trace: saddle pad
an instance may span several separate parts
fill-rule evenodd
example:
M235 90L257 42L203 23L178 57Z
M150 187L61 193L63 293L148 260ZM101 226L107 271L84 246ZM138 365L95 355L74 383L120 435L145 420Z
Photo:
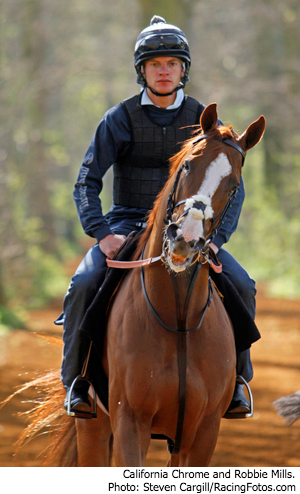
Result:
M106 313L111 298L120 282L129 270L116 268L108 268L106 276L102 285L99 289L92 303L88 309L82 322L80 328L81 337L86 344L86 340L93 342L90 357L88 370L89 378L94 386L98 396L105 407L108 411L108 381L101 364L103 351L106 323ZM113 258L123 261L132 259L137 247L139 237L142 232L132 232ZM82 345L83 349L86 346Z

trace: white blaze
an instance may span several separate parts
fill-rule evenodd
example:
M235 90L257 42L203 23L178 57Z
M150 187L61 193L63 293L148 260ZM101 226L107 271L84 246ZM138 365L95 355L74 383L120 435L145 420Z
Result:
M230 174L232 172L232 168L227 156L222 152L207 168L204 179L198 193L187 200L185 210L189 209L189 212L181 227L181 230L184 238L187 242L193 240L198 240L199 238L204 236L203 227L203 218L208 219L213 217L214 212L211 206L211 199L218 188L223 178ZM201 200L206 206L204 213L192 207L194 202Z
M204 180L199 190L198 194L205 195L212 198L214 194L221 182L224 177L228 175L232 172L232 167L227 157L224 153L221 153L208 167L205 174Z

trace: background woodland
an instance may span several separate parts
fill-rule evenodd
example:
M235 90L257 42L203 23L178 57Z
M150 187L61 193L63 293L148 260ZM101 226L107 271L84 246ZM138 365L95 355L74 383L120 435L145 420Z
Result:
M119 0L0 0L0 324L17 325L23 311L41 306L53 299L62 298L70 281L64 270L64 264L82 253L84 235L78 219L72 193L82 159L98 124L107 109L139 91L133 65L133 51L137 34L148 25L153 14L162 15L170 23L178 25L188 37L192 56L191 80L185 92L206 104L217 101L220 119L240 133L254 120L264 113L267 123L266 133L261 143L248 154L244 170L246 198L238 229L231 239L227 247L252 276L273 295L300 297L300 193L300 97L300 4L298 0ZM108 173L102 199L107 212L111 203L111 174Z

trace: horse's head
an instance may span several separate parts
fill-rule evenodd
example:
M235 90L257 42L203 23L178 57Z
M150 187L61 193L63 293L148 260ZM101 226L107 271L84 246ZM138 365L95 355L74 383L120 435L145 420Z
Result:
M200 120L201 134L188 141L185 146L185 154L181 150L179 166L175 156L172 162L175 170L168 184L174 189L170 194L167 209L167 225L165 231L164 253L166 262L169 268L176 272L184 271L196 257L204 253L218 224L223 218L235 195L240 183L242 168L247 150L258 143L263 134L265 126L265 120L263 116L251 124L240 137L229 127L218 126L217 104L210 104L203 112Z

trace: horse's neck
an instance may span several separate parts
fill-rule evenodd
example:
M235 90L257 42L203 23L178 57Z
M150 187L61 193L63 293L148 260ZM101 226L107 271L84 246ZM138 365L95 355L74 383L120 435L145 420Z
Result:
M164 222L165 214L163 214L164 209L160 208L157 212L153 224L152 229L146 244L145 249L145 256L150 257L154 257L158 256L162 253L165 224Z
M189 299L189 313L205 306L207 300L209 287L208 286L209 269L207 264L202 265L196 263L183 273L179 275L173 275L173 281L172 281L174 293L177 293L178 303L181 307L181 313L183 308Z
M162 252L163 246L163 226L160 227L162 228L156 227L154 225L145 247L145 257L155 257L159 256Z

